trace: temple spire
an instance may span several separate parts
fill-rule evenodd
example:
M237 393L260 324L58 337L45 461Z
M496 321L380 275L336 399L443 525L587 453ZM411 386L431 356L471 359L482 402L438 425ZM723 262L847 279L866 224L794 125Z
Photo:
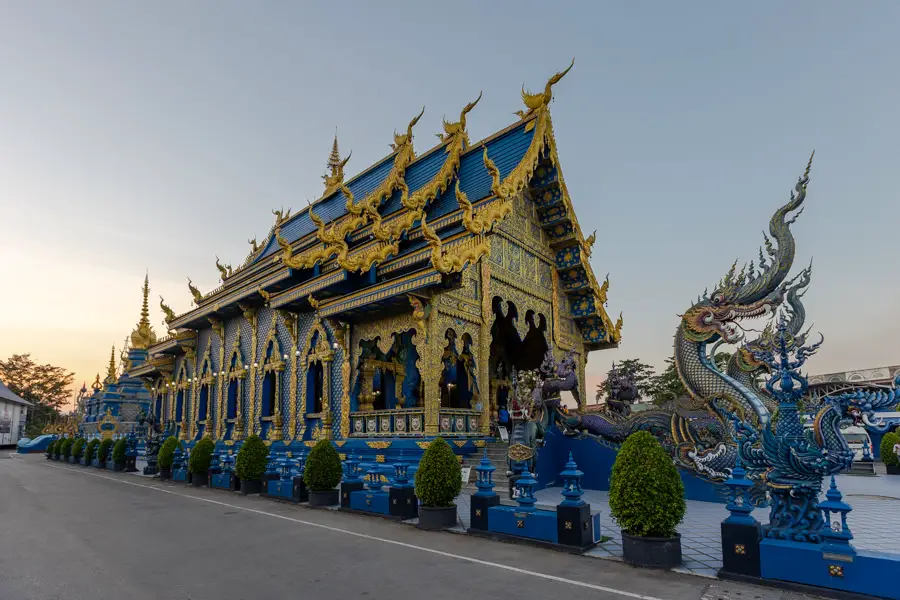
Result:
M340 165L341 159L338 142L337 133L336 131L333 140L333 145L328 161L327 166L333 173L336 168Z
M337 133L335 132L332 148L326 165L330 173L322 176L326 187L325 196L329 195L341 188L344 183L344 168L349 160L352 152L345 158L341 158L338 144Z
M150 324L149 315L149 276L145 273L145 279L142 291L142 306L140 314L140 318L135 329L131 334L131 347L135 349L146 349L152 344L156 342L156 336Z
M106 380L106 383L114 383L116 380L116 370L115 349L115 345L113 345L111 351L110 359L108 368L108 372Z

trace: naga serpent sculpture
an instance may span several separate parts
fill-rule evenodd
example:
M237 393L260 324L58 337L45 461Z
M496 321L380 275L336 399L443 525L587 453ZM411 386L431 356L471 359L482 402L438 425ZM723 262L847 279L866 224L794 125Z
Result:
M516 422L511 440L510 465L514 465L513 444L536 449L546 430L555 423L566 434L619 443L638 430L649 431L658 438L680 466L715 482L728 478L739 456L751 476L770 485L779 480L794 485L842 469L847 463L847 442L840 433L840 425L876 405L880 406L897 398L896 392L883 392L874 405L866 394L848 394L846 398L834 398L814 417L812 431L789 431L790 427L773 425L772 415L783 411L771 379L762 390L756 380L762 374L790 371L771 357L783 352L796 354L800 365L819 345L805 347L806 333L801 332L806 315L800 298L809 284L811 267L788 281L795 254L795 241L790 227L803 209L812 157L787 203L779 208L770 220L764 255L761 247L759 263L737 271L736 262L710 295L705 292L683 315L675 336L675 368L690 397L660 408L629 415L613 410L603 414L568 415L561 405L559 391L578 391L571 356L557 363L549 352L539 372L520 372L516 380L516 397L528 402L530 410ZM720 343L736 344L742 342L744 329L738 323L746 319L774 315L786 300L776 334L770 325L757 340L745 342L725 369L719 368L711 357ZM518 456L527 458L527 465L534 465L533 453L519 448ZM796 465L784 458L793 451Z

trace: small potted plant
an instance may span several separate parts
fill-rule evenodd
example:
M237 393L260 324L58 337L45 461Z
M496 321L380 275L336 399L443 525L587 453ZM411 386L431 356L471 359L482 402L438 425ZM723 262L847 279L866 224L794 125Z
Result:
M340 483L342 476L342 467L340 457L330 440L324 439L318 441L309 453L304 466L303 479L309 494L309 507L316 507L332 506L339 503L339 492L336 486Z
M241 482L241 492L245 494L259 494L262 486L261 479L266 469L268 450L264 442L256 435L250 435L242 444L238 452L235 465L235 471Z
M52 460L54 457L57 440L52 440L48 446L46 452L46 456L47 460Z
M73 444L72 451L73 463L78 464L80 463L83 455L85 444L85 440L82 438L78 438Z
M621 528L624 561L632 565L656 568L672 568L682 563L681 538L675 529L682 521L686 509L683 484L673 461L654 436L647 432L637 432L628 437L620 448L614 463L610 480L609 503L612 516Z
M69 462L73 442L72 438L66 438L63 442L62 446L61 455L64 462Z
M195 445L190 454L189 461L189 468L192 474L192 484L196 487L200 487L208 485L208 474L213 452L215 448L215 444L211 437L204 437Z
M159 450L157 458L159 468L160 478L163 481L172 479L172 467L174 460L174 456L178 443L177 439L173 436L169 436L163 443Z
M54 450L54 460L59 461L61 458L62 448L66 438L60 438L56 443Z
M113 440L108 438L103 440L98 447L97 457L98 461L97 468L105 469L108 458L113 445Z
M458 458L444 439L439 437L433 440L424 452L415 475L415 492L420 501L418 527L422 529L438 530L454 526L457 522L457 508L453 500L460 494L462 488L461 469Z
M118 440L113 447L112 453L113 469L116 471L121 471L125 469L126 453L126 447L127 443L124 437Z
M900 435L896 432L890 432L883 436L882 440L879 447L881 458L885 466L888 475L900 475L900 459L894 451L895 444L900 443Z
M100 442L98 439L94 438L88 444L85 452L86 454L86 466L90 466L94 465L94 461L96 460Z

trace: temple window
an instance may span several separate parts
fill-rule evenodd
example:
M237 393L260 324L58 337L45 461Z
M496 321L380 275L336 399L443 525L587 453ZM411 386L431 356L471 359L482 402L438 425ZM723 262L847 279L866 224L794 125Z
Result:
M200 394L198 414L198 421L205 421L208 416L209 392L209 384L203 384L200 389Z
M175 421L179 422L183 419L184 390L179 390L176 397L175 416Z
M227 393L227 419L235 419L237 416L237 408L238 386L239 383L237 379L232 379L229 383Z
M321 361L316 361L309 366L308 375L308 396L309 400L308 404L310 412L317 414L323 412L324 384L324 369Z
M265 374L263 382L262 413L261 417L270 417L274 416L274 412L276 401L276 394L277 388L276 373L271 371Z

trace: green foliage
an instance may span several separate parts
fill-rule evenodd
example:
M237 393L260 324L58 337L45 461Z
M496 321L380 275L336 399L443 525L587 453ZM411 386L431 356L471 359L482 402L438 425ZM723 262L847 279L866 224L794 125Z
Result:
M29 354L14 355L5 361L0 360L0 378L10 389L14 393L34 405L28 409L26 435L32 438L37 437L45 426L60 415L60 408L70 400L71 388L75 375L62 368L47 364L39 365L32 360Z
M215 448L215 444L211 437L206 436L195 445L190 454L189 459L189 470L193 473L207 473L210 465L213 452Z
M76 459L80 459L82 457L85 444L84 438L79 438L74 441L72 449L72 454Z
M66 438L62 445L61 455L66 459L67 459L71 456L71 452L74 441L72 438Z
M683 484L673 461L654 436L647 432L637 432L628 437L622 445L615 460L610 481L609 504L612 515L623 531L636 536L661 537L672 537L686 510Z
M651 385L650 396L653 400L653 404L661 405L687 395L687 390L678 375L674 361L674 357L666 358L667 367L661 374L654 376Z
M879 449L882 461L885 465L894 466L900 466L900 460L894 452L893 447L895 444L900 443L900 435L896 432L890 432L883 436Z
M459 494L462 488L461 469L458 458L444 439L440 437L433 440L423 454L415 475L415 493L425 507L446 507L453 506L453 501Z
M342 469L340 457L330 440L324 439L318 441L308 455L304 468L303 479L308 489L316 492L333 490L340 483L342 476Z
M615 364L615 368L621 377L630 375L634 380L640 397L649 397L652 391L655 372L653 367L640 361L639 359L625 359ZM598 402L610 396L610 381L608 376L602 383L597 386L596 398Z
M157 456L158 464L160 468L170 469L174 461L174 454L179 442L174 436L170 436L165 440L161 446Z
M113 445L113 439L103 439L99 446L98 454L98 458L101 464L106 462L109 456L110 449Z
M126 445L127 444L126 439L122 436L115 444L113 448L112 455L113 462L120 463L125 461Z
M86 450L88 460L91 461L96 457L97 450L101 442L95 438L88 442Z
M260 480L265 472L267 461L268 449L262 440L256 435L251 435L243 442L237 455L235 466L235 472L241 480Z
M52 440L48 446L47 445L46 453L48 457L52 457L54 454L57 440Z

